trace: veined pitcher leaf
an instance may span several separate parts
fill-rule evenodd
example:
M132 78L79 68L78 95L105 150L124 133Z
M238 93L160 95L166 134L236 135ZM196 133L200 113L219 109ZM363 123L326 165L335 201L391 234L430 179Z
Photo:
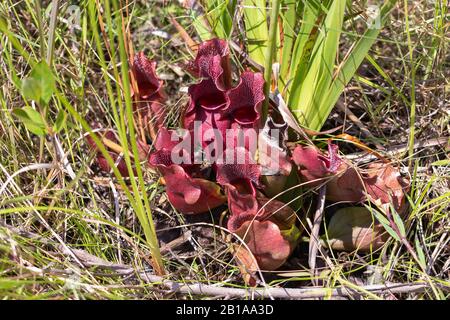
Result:
M291 93L290 103L290 107L294 114L301 123L314 130L318 130L321 128L316 126L311 122L315 118L326 118L329 112L324 115L324 110L320 110L320 102L328 89L331 83L333 75L336 56L339 46L339 41L343 22L345 7L345 1L336 0L332 2L316 40L312 53L311 60L307 73L303 80L296 74L296 78L302 81L300 88L295 87L295 94Z
M296 37L295 33L295 29L297 21L296 6L296 0L283 0L280 11L283 23L283 33L282 37L283 41L279 60L280 64L279 89L282 92L285 85L286 85L285 81L288 81L290 68L289 67L291 62L292 52Z
M317 37L318 29L322 16L318 7L317 6L313 6L308 2L301 1L299 4L298 12L300 12L302 19L300 29L296 38L289 67L289 74L286 75L287 79L281 80L280 83L284 83L287 87L286 93L284 96L285 100L296 105L299 98L299 89L306 73L313 47ZM290 88L295 88L292 92L292 94L297 96L292 97L290 94Z
M267 11L266 0L243 0L242 3L244 14L244 20L248 46L249 57L259 64L264 66L265 60L265 54L267 46L268 36Z
M332 82L330 87L324 92L323 98L319 105L320 114L316 114L312 112L310 127L320 129L334 106L338 100L346 85L347 85L354 75L369 51L371 47L376 40L380 32L381 28L384 24L390 12L393 8L397 1L398 0L386 0L380 11L380 28L368 28L362 37L360 38L346 58L338 67L339 72Z

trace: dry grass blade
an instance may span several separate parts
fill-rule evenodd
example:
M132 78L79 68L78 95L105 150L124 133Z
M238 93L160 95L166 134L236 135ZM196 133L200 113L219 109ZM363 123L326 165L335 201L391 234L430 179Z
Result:
M317 285L317 280L314 278L318 276L318 273L316 269L316 260L317 254L320 248L321 244L319 240L319 232L322 221L324 211L326 190L326 185L322 185L319 190L317 207L313 218L312 227L310 236L309 247L308 261L311 272L313 276L313 284Z

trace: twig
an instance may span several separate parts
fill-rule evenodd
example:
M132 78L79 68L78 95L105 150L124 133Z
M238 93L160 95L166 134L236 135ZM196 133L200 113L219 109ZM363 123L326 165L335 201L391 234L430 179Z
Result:
M207 285L199 283L191 283L172 281L160 276L153 275L145 270L136 269L128 265L117 264L110 262L79 249L70 249L70 253L65 246L58 246L64 255L75 255L77 259L81 261L85 267L94 267L112 270L120 276L129 276L133 274L143 281L150 284L163 286L173 293L179 293L192 295L196 295L247 298L303 299L341 297L349 297L361 296L368 292L375 294L403 294L424 292L430 288L429 284L424 282L410 283L394 283L390 282L378 285L356 286L349 287L344 285L336 288L305 287L295 288L276 288L272 287L243 289L239 288L221 287L214 285ZM435 285L445 292L450 292L450 286L435 283ZM21 236L33 238L40 237L29 232L21 232ZM17 229L7 225L2 225L17 234ZM47 269L44 273L51 273L52 270ZM87 285L80 282L80 286Z
M348 118L360 129L362 134L368 138L372 139L375 146L380 150L384 150L385 148L380 144L376 141L376 138L370 131L353 112L341 101L340 100L336 103L336 107L340 110L345 113Z
M161 246L160 250L162 254L168 252L174 248L175 248L185 243L192 237L192 233L189 229L188 231L182 233L182 235L171 241Z
M193 295L218 296L247 298L245 297L258 298L297 299L305 299L331 297L350 297L359 296L365 292L383 294L388 293L392 294L425 292L429 288L429 284L425 283L388 283L380 285L370 285L351 288L344 286L333 288L305 287L301 288L274 288L274 287L242 289L238 288L220 287L213 285L207 285L199 283L191 283L172 281L160 276L153 275L143 270L137 270L130 266L115 264L109 262L78 249L72 249L76 256L88 266L101 267L114 270L121 275L128 275L135 274L142 280L148 283L163 286L171 292ZM444 291L449 292L450 287L436 284Z
M161 277L152 275L145 274L143 279L151 283L159 283L173 292L196 295L215 296L237 297L242 298L250 297L257 298L266 298L270 296L277 299L306 299L330 297L354 297L354 295L361 295L356 290L342 286L340 287L331 289L327 288L269 288L267 289L263 288L245 289L222 287L217 287L210 285L205 285L197 283L192 284L175 282L175 281L166 280ZM382 285L372 285L361 287L361 290L379 294L388 293L392 294L425 292L428 288L428 285L423 283L414 284L389 283ZM448 292L450 288L445 287Z
M414 149L418 149L436 146L441 145L449 144L450 138L448 135L443 137L433 138L432 139L417 141L414 145ZM352 160L356 160L359 162L368 162L377 158L372 154L367 154L367 152L359 152L347 155L346 154L346 158ZM403 153L408 150L408 146L405 144L397 145L387 149L384 153L385 153L387 157L392 157L399 154Z
M310 237L309 246L309 255L308 262L313 276L312 280L313 284L317 285L317 279L314 277L317 276L316 263L317 252L318 252L320 246L320 242L318 236L322 220L325 201L326 189L326 183L319 188L318 202L316 210L314 216L313 224Z

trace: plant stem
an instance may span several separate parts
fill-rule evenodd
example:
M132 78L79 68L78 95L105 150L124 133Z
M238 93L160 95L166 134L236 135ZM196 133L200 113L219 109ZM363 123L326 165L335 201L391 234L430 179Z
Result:
M44 59L45 53L45 45L44 32L42 22L41 5L40 0L35 0L35 4L36 16L38 27L40 43L40 59ZM43 157L45 142L45 137L40 137L39 146L39 162L41 162ZM38 111L40 112L44 119L45 119L45 115L43 110L38 106L37 106Z
M47 51L47 57L46 61L50 68L51 67L53 55L54 47L54 38L56 27L57 19L59 8L59 0L53 0L51 6L52 4L52 9L50 19L49 33Z
M275 51L276 41L276 36L278 21L278 17L280 4L280 0L272 0L272 6L270 20L269 34L268 43L265 59L264 78L265 82L264 89L265 99L262 110L262 120L264 124L267 117L268 111L271 82L273 55Z
M42 16L40 0L35 0L35 6L37 21L39 34L40 40L40 58L43 59L44 59L45 51L45 44L44 33L42 23Z
M415 130L415 114L416 108L415 103L416 105L415 98L415 81L416 67L414 63L413 56L413 49L411 40L409 22L408 1L404 0L405 20L407 39L408 42L409 56L411 64L411 93L410 116L410 131L409 138L408 163L408 167L411 169L413 161L414 150Z

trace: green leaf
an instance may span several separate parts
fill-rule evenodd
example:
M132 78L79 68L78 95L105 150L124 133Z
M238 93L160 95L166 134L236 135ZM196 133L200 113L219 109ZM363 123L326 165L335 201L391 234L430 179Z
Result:
M316 130L321 128L315 128L316 118L322 119L328 117L328 113L320 108L320 102L329 89L331 83L335 65L335 61L339 46L339 41L341 33L345 9L345 1L334 0L329 8L314 45L311 55L311 60L308 66L307 72L304 76L305 70L305 66L296 70L294 83L302 82L300 88L293 84L295 91L290 94L289 106L300 123ZM306 56L300 59L305 63Z
M295 29L297 21L296 8L296 0L282 0L281 15L283 22L283 43L281 56L279 60L280 62L280 76L279 89L281 93L286 83L283 81L287 81L289 77L291 59L292 55L292 51L296 37L295 34Z
M375 209L367 205L364 206L374 215L376 219L392 237L398 241L402 241L401 240L398 234L394 231L390 225L390 223L386 217Z
M297 242L300 237L301 233L299 229L294 225L292 225L291 229L281 230L282 237L290 242L294 243Z
M243 0L242 3L244 14L244 19L248 44L248 51L251 59L263 66L265 62L265 54L267 46L268 36L268 29L266 7L266 0Z
M54 133L58 133L64 126L67 118L67 114L62 110L60 110L55 121L53 128Z
M31 132L35 134L40 136L44 136L47 132L45 123L40 114L35 110L31 107L27 106L26 107L13 110L13 114L22 121L26 128Z
M339 72L328 89L324 94L323 98L317 109L321 111L316 114L313 110L313 119L310 124L310 128L316 130L320 130L332 109L338 100L345 87L350 81L354 75L369 51L371 47L376 40L381 30L377 28L369 28L346 56L346 58L338 67ZM383 26L387 19L397 0L386 0L380 11L381 26Z
M337 65L336 59L339 55L339 42L344 19L346 1L336 0L321 1L317 0L303 0L297 2L297 13L300 26L291 55L291 61L288 72L282 65L283 72L280 76L280 88L285 91L284 97L300 124L314 130L320 130L345 87L352 78L368 53L372 45L376 40L380 32L379 28L369 27L361 38L355 43L350 52L345 54L345 59ZM385 23L397 0L385 0L380 12L381 26ZM348 0L346 5L352 5ZM283 55L290 56L283 51Z
M294 79L299 77L299 75L295 73L300 67L300 65L305 64L309 61L310 55L315 41L317 37L317 31L319 24L322 19L322 15L320 15L319 7L311 5L314 3L301 1L298 5L301 17L301 25L297 36L292 54L292 58L290 66L290 71L294 77ZM288 96L286 96L284 100L288 101ZM302 78L297 80L301 82Z
M22 85L22 94L26 99L33 100L39 104L43 105L47 105L50 100L55 88L55 80L53 74L51 70L48 66L44 60L36 64L30 74L30 76L23 80Z
M398 213L396 211L392 204L390 202L390 206L394 222L398 228L402 237L405 238L406 236L406 232L404 224L402 219Z
M444 160L440 160L436 161L431 164L433 166L446 166L450 165L450 159L446 159Z
M419 262L422 268L425 269L426 267L426 260L424 252L422 248L418 239L418 237L415 237L415 245Z
M232 22L236 5L237 0L229 0L225 1L219 0L207 0L207 11L206 15L212 27L214 33L220 38L228 38L231 36L233 24Z
M32 78L27 78L22 81L22 93L26 99L35 101L39 103L42 95L39 83L36 79Z
M215 37L215 36L208 26L208 22L205 17L206 16L200 15L196 15L193 11L191 15L193 21L193 25L195 29L201 40L202 41L206 41L211 39Z

